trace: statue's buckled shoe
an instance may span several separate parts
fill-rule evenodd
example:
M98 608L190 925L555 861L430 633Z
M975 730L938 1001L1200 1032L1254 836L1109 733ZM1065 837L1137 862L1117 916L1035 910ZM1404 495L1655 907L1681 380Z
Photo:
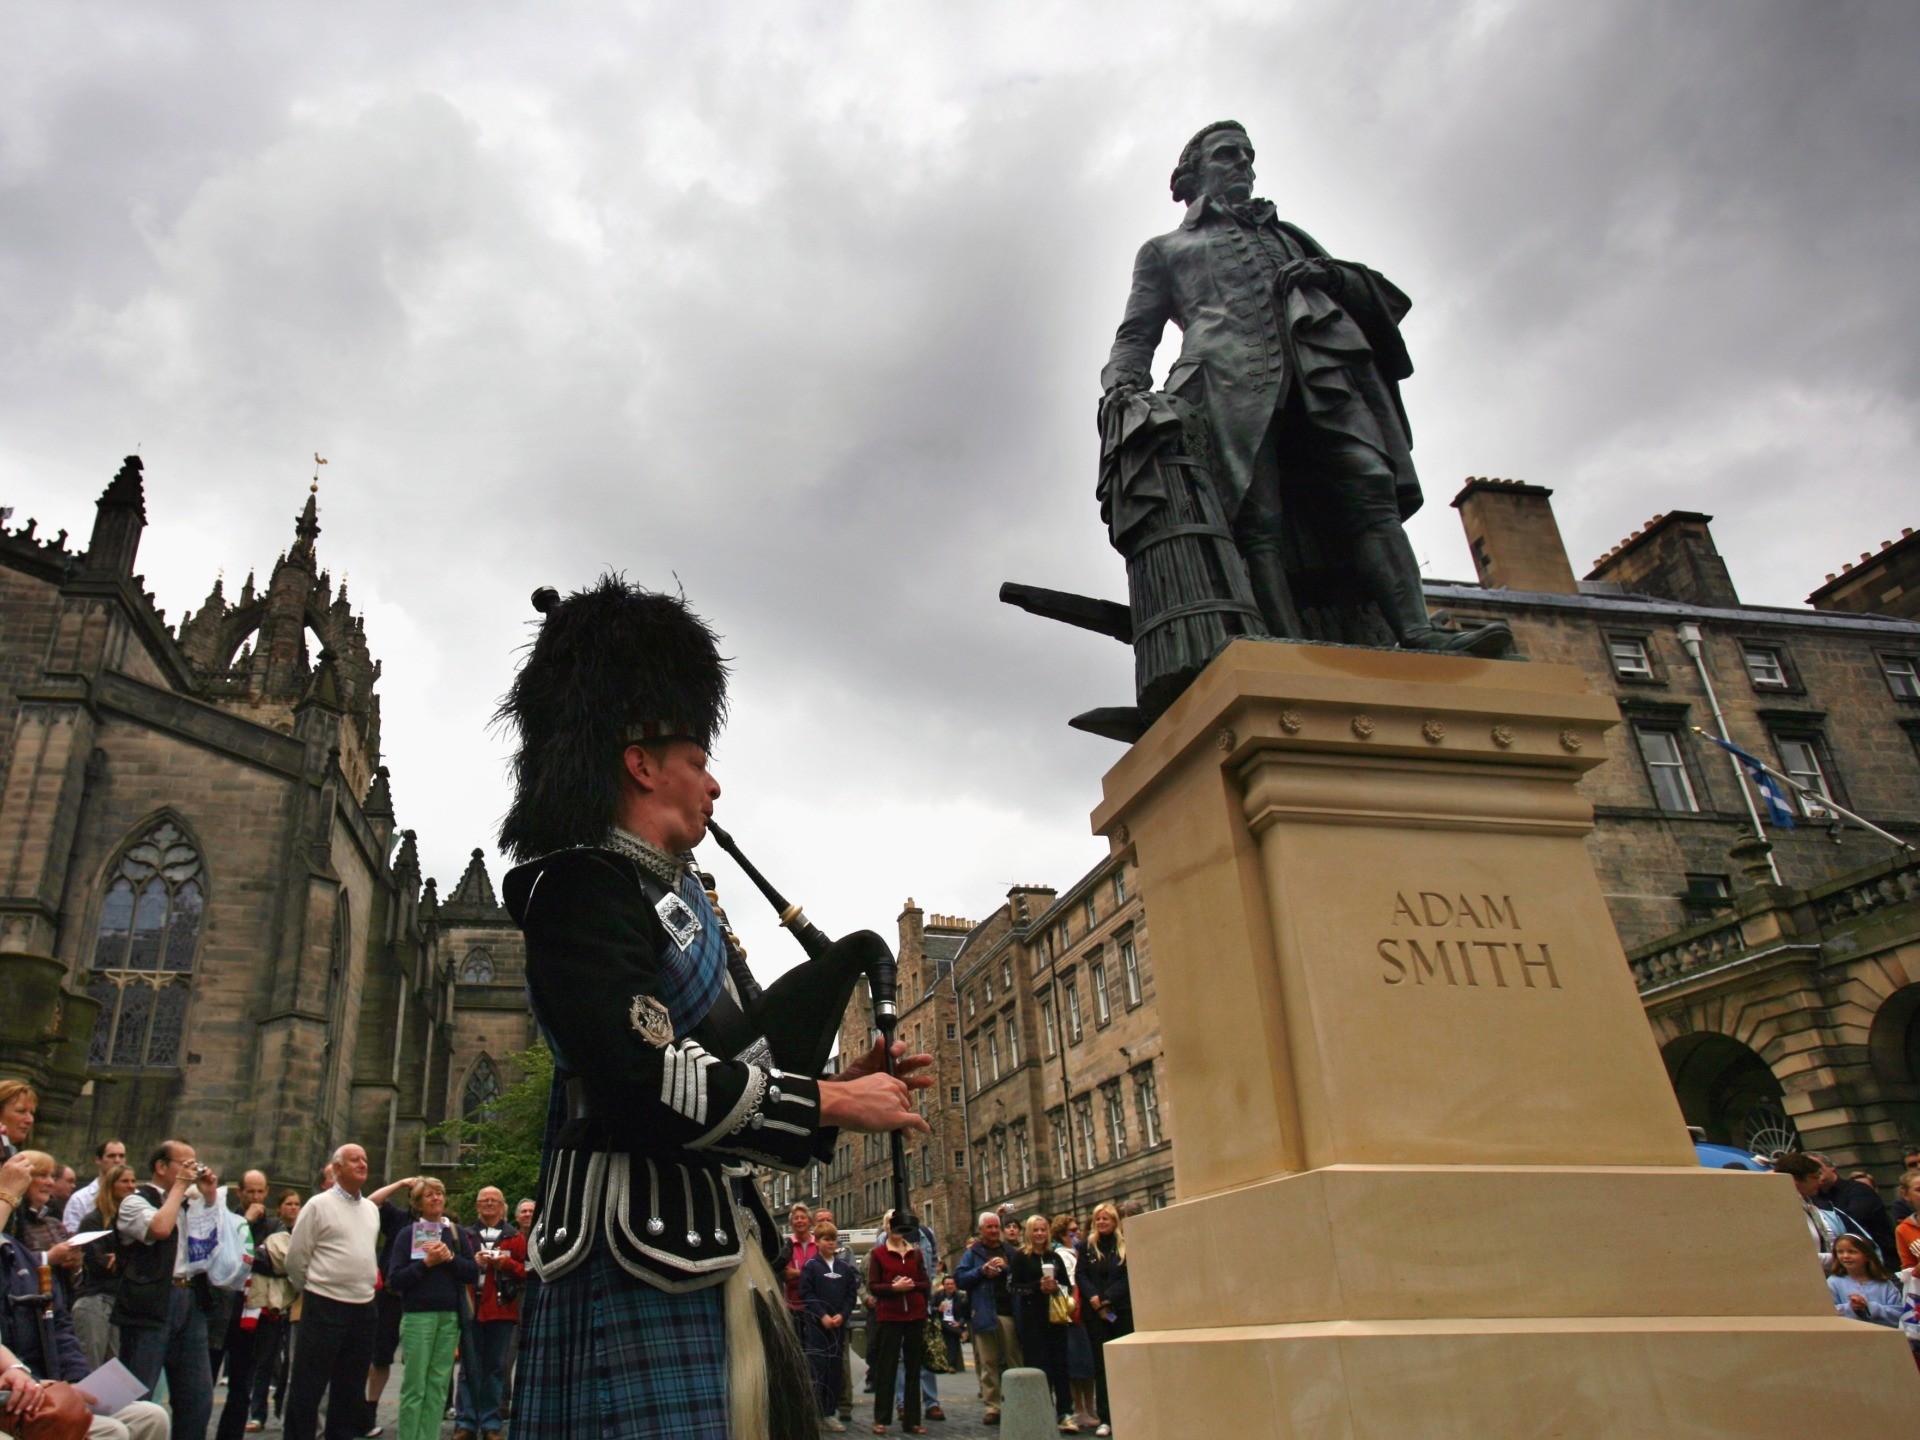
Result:
M1506 622L1497 620L1457 631L1432 626L1403 638L1400 643L1402 648L1433 653L1464 654L1487 658L1505 658L1515 651L1512 629Z

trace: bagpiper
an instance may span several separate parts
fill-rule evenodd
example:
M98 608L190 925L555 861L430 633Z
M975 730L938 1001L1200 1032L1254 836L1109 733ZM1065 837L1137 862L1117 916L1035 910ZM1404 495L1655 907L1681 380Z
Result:
M518 865L504 879L505 904L524 933L531 1010L555 1061L538 1210L527 1253L542 1282L541 1302L522 1342L512 1432L529 1440L791 1440L818 1434L807 1375L770 1263L778 1236L752 1178L755 1165L790 1171L831 1158L838 1130L926 1132L910 1092L931 1085L929 1056L900 1056L890 1076L880 1045L838 1074L822 1075L833 1035L858 979L861 947L838 948L762 995L730 943L692 860L721 792L708 758L726 713L727 672L712 630L679 599L609 576L570 596L538 590L539 632L499 712L517 738L514 797L499 838Z

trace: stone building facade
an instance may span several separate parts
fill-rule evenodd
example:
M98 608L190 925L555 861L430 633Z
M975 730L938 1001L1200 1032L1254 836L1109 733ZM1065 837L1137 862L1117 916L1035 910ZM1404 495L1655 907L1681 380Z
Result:
M1628 952L1630 964L1686 1117L1712 1141L1768 1152L1804 1147L1825 1152L1843 1171L1858 1166L1889 1179L1899 1173L1902 1156L1920 1136L1920 855L1910 851L1805 888L1757 886L1740 894L1728 912Z
M331 1147L349 1138L366 1145L379 1175L447 1157L427 1133L459 1107L469 1081L525 1042L525 1020L504 1016L500 997L519 983L518 941L477 861L444 906L421 875L414 833L397 829L390 777L381 759L378 677L362 619L319 562L317 496L311 492L263 588L250 576L233 598L221 582L176 626L169 624L134 570L147 512L143 464L130 457L100 497L88 546L39 539L35 523L0 532L0 765L0 1013L0 1072L28 1077L42 1093L38 1137L72 1157L111 1133L138 1152L168 1134L186 1135L218 1169L258 1164L280 1181L308 1183ZM477 949L493 957L487 980L471 983L457 968Z
M1455 498L1477 571L1475 582L1429 581L1429 605L1461 622L1507 619L1524 659L1576 665L1622 708L1604 763L1581 782L1596 815L1588 845L1689 1122L1731 1144L1817 1144L1841 1164L1896 1169L1900 1144L1920 1136L1920 869L1878 837L1805 802L1794 830L1766 827L1771 853L1744 847L1755 835L1754 795L1730 758L1695 730L1721 734L1890 832L1920 843L1920 580L1920 545L1910 531L1837 574L1801 609L1742 604L1703 514L1675 511L1655 518L1576 578L1544 486L1475 478ZM1148 1208L1173 1199L1172 1122L1158 1084L1159 1040L1144 897L1131 888L1130 856L1117 852L1064 891L1016 886L1001 909L967 935L952 964L959 1039L938 1049L940 1095L959 1094L966 1136L965 1205L955 1169L943 1204L954 1215L1010 1200L1019 1211L1086 1213L1100 1198ZM826 1188L842 1218L871 1224L885 1169L857 1144L843 1147Z
M1624 721L1608 735L1608 762L1581 782L1597 820L1589 846L1623 943L1635 948L1723 910L1743 881L1730 847L1755 831L1758 800L1731 757L1697 733L1719 734L1895 834L1920 838L1920 686L1915 679L1920 623L1851 611L1752 606L1741 603L1712 537L1709 516L1679 510L1659 516L1599 559L1583 581L1572 580L1545 488L1508 481L1470 480L1456 497L1479 572L1478 585L1429 582L1429 603L1463 621L1497 616L1511 622L1524 658L1579 666L1597 692L1615 697ZM1792 832L1768 827L1779 882L1804 889L1886 857L1886 842L1830 813L1804 814Z
M977 924L936 916L924 923L911 901L901 917L902 974L915 973L913 988L903 988L902 1035L936 1060L936 1086L920 1098L934 1134L909 1148L915 1205L948 1256L964 1243L980 1210L1011 1202L1021 1214L1075 1212L1087 1225L1093 1204L1110 1199L1135 1209L1165 1206L1173 1197L1170 1137L1160 1082L1159 1041L1146 922L1130 850L1114 854L1062 892L1040 885L1017 885L990 918ZM891 1201L891 1167L887 1147L869 1136L844 1138L821 1184L824 1200L844 1224L872 1225ZM868 1002L860 995L849 1011L841 1050L858 1049L871 1032Z

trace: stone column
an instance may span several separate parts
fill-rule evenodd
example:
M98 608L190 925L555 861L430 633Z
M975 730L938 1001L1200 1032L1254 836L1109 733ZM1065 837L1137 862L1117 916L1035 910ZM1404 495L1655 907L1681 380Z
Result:
M1898 1333L1834 1315L1788 1180L1699 1168L1583 843L1592 815L1576 781L1605 757L1602 736L1618 715L1571 667L1244 641L1227 650L1107 775L1095 830L1135 848L1152 921L1181 1204L1128 1222L1137 1334L1107 1349L1117 1431L1133 1439L1234 1431L1293 1437L1784 1435L1843 1396L1868 1426L1920 1420L1912 1362Z

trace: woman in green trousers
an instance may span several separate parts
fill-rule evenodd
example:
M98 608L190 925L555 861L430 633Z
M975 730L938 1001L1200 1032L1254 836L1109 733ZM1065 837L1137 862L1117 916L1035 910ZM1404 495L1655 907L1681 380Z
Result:
M386 1285L403 1300L401 1335L405 1372L400 1399L398 1440L438 1440L460 1333L464 1286L478 1282L478 1268L461 1227L445 1217L446 1191L442 1181L426 1177L414 1186L411 1197L417 1219L397 1233L387 1259Z

